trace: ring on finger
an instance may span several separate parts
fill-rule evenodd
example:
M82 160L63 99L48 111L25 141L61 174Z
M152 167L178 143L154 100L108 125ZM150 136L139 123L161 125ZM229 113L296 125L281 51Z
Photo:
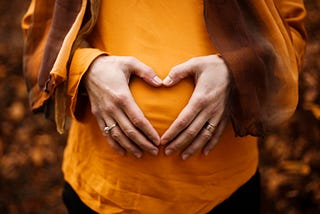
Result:
M214 124L209 122L210 121L208 121L204 128L210 132L212 135L215 130L217 126L217 125Z
M117 126L117 123L115 123L109 126L105 126L104 128L104 132L107 134L115 127Z

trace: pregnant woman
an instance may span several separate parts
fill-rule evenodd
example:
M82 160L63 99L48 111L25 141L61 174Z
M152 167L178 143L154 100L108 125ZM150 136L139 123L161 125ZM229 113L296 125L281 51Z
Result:
M57 0L50 3L32 2L23 22L26 37L25 72L28 82L32 109L39 110L50 103L55 103L55 118L60 132L65 121L64 113L69 111L72 118L63 164L63 171L65 180L64 201L70 213L208 213L259 212L258 152L256 139L288 119L294 111L297 101L297 75L304 49L304 31L303 22L305 11L301 0L249 1L245 3L195 0L164 0L158 1L138 0L66 1Z

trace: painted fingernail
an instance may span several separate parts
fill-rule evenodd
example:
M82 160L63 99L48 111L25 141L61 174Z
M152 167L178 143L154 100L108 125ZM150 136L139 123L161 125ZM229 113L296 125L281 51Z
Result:
M166 148L165 153L167 156L173 153L173 150L171 149L167 149Z
M163 84L168 85L172 84L173 80L169 77L171 76L167 76L163 81Z
M185 160L190 157L190 154L183 154L182 157L183 160Z
M159 155L158 154L158 150L157 150L153 149L155 150L150 150L150 153L155 156Z
M153 79L154 83L158 84L162 84L162 80L157 76L156 75Z

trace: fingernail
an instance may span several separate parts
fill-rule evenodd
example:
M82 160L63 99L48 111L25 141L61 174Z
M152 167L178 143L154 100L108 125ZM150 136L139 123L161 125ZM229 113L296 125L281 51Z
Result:
M163 81L163 84L168 85L172 84L173 80L169 77L171 76L167 76Z
M154 149L155 150L151 150L149 151L152 155L157 156L158 154L158 150Z
M139 152L135 153L134 152L134 156L138 158L141 158L142 157L142 153L137 153Z
M157 76L156 75L153 79L154 83L158 84L162 84L162 80Z
M161 145L165 145L167 142L167 140L161 140L160 143Z
M165 153L167 156L173 153L173 150L171 149L167 149L166 148Z
M183 160L185 160L191 156L188 154L183 154L182 157Z
M152 141L156 146L159 146L161 142L160 143L160 139L156 139Z
M210 151L211 150L205 150L204 153L205 156L209 156L208 155Z

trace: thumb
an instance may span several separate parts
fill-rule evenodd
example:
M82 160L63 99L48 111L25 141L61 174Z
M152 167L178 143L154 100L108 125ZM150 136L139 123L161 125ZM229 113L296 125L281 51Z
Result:
M148 66L140 61L136 59L133 59L131 65L132 72L137 76L139 77L149 84L153 86L157 87L162 85L162 81L156 74L153 70L153 69Z
M193 75L193 68L192 64L189 59L189 61L186 62L175 66L176 67L173 67L167 76L163 81L163 85L169 87L174 85L183 79L190 75Z

